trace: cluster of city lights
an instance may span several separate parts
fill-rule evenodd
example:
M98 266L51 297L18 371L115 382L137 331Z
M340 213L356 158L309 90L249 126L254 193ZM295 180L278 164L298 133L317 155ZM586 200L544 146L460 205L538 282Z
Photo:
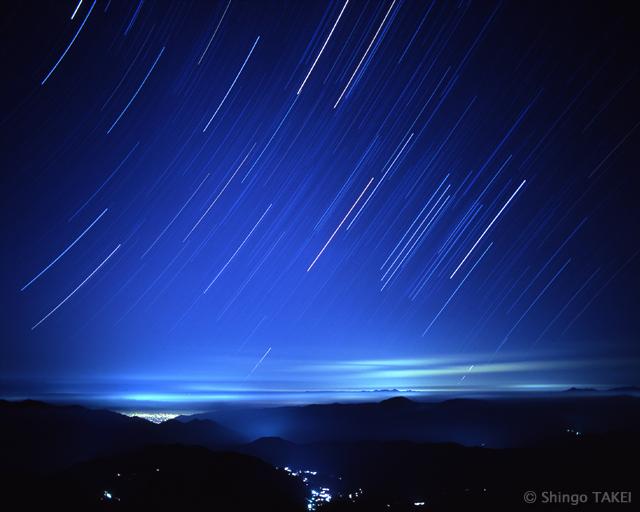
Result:
M112 494L112 492L105 490L102 495L101 500L104 501L111 501L115 500L116 501L120 501L120 498L117 497Z
M330 488L326 487L310 488L310 494L307 500L307 508L309 511L313 511L317 510L319 506L325 503L329 503L333 499ZM300 478L308 488L310 486L309 479L312 476L317 476L317 471L307 470L294 470L287 466L282 469L294 477Z
M158 412L127 411L123 411L121 414L131 417L136 417L144 419L153 423L158 424L175 418L179 415L178 413Z

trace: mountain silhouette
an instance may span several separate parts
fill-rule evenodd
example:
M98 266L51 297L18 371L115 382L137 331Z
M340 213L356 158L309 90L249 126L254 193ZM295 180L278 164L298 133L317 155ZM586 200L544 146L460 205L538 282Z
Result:
M342 511L413 511L424 502L427 511L488 510L519 510L526 507L521 496L527 490L636 490L637 480L632 468L640 452L640 400L630 396L557 395L553 397L485 400L458 399L441 402L422 402L399 397L374 403L317 405L270 408L224 408L211 413L171 420L158 425L109 411L73 406L55 406L36 401L0 402L1 449L0 468L0 507L4 510L38 510L48 508L71 510L137 510L306 511L311 486L330 486L334 498L319 509L323 512ZM274 435L250 441L253 432L260 429L287 433L310 442ZM312 483L302 481L300 470L319 472ZM437 443L420 440L437 436ZM451 442L463 437L471 443ZM483 446L476 439L493 440Z
M161 444L177 443L202 446L215 449L231 446L249 440L211 420L194 419L186 422L172 421L157 424L135 417L130 417L106 410L95 410L77 406L58 406L35 401L12 402L0 401L1 450L0 469L20 467L43 470L61 468L73 463L99 456L120 453L145 446L150 443Z
M322 511L349 511L424 510L415 507L415 502L428 504L427 510L527 510L522 498L526 491L611 488L633 490L638 487L634 472L627 470L637 461L640 445L637 435L627 434L587 435L578 436L565 432L552 439L528 447L501 449L470 447L449 443L432 444L397 441L324 442L300 445L273 438L255 441L236 450L252 454L274 465L310 469L327 474L338 474L345 486L345 496L357 489L364 489L364 494L356 503L346 498L336 500ZM588 506L579 509L589 510Z
M32 476L28 479L17 478L15 474L5 476L0 484L0 506L5 510L46 510L50 509L91 511L95 510L152 511L200 510L243 511L269 510L287 512L302 512L307 509L305 504L306 490L302 482L254 457L236 453L214 452L202 447L174 445L155 445L125 454L97 459L77 464L65 470L46 476ZM9 505L19 505L15 509Z
M298 443L369 440L386 441L403 440L417 442L453 442L469 446L484 446L498 448L523 446L556 435L568 428L580 431L600 432L640 430L640 398L635 396L559 393L553 396L491 399L455 399L438 402L419 401L398 397L371 403L330 404L260 408L226 408L193 416L178 417L177 421L191 421L196 418L216 421L249 438L279 437Z

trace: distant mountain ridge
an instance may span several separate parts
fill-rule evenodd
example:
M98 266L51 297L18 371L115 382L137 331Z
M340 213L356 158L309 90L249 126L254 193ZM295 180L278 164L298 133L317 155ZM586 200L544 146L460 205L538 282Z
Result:
M0 401L0 448L4 456L0 459L0 468L23 467L50 469L52 464L61 467L106 454L122 453L151 444L171 444L198 445L213 449L230 449L260 438L280 438L298 444L330 442L389 441L405 441L421 443L456 443L467 446L482 446L500 448L530 445L569 430L580 432L640 432L640 398L632 396L615 396L584 393L565 393L552 398L506 399L456 399L439 402L420 402L399 396L379 402L296 406L265 408L222 409L214 412L181 417L158 424L106 410L95 410L77 406L58 406L30 400L19 402Z
M400 440L437 443L453 442L468 446L509 447L532 443L557 434L568 428L580 431L605 432L613 430L626 431L640 431L640 397L570 392L536 398L472 399L464 398L433 402L415 401L405 397L396 397L379 402L293 406L265 408L221 409L214 412L178 417L177 421L190 421L196 418L214 420L253 439L264 437L279 437L298 443L368 440L377 441Z

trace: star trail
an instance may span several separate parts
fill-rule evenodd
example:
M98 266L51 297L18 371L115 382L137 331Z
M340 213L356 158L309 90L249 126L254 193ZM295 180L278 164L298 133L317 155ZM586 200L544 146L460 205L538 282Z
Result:
M640 367L638 279L640 256L637 148L640 122L638 39L630 14L595 3L557 5L549 2L448 2L405 0L128 2L96 0L7 4L1 25L5 73L2 116L3 187L2 340L0 355L3 394L20 397L35 385L41 393L130 398L136 394L202 398L215 394L463 387L492 388L628 384Z

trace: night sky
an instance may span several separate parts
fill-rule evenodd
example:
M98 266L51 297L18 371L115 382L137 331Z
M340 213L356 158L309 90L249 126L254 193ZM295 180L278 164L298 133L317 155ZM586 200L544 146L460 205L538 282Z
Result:
M0 345L1 396L163 402L233 400L259 393L275 397L286 392L391 389L451 390L486 389L528 390L635 384L640 364L638 149L640 116L637 20L626 3L551 2L311 1L71 1L7 3L0 24L2 47L2 341Z

